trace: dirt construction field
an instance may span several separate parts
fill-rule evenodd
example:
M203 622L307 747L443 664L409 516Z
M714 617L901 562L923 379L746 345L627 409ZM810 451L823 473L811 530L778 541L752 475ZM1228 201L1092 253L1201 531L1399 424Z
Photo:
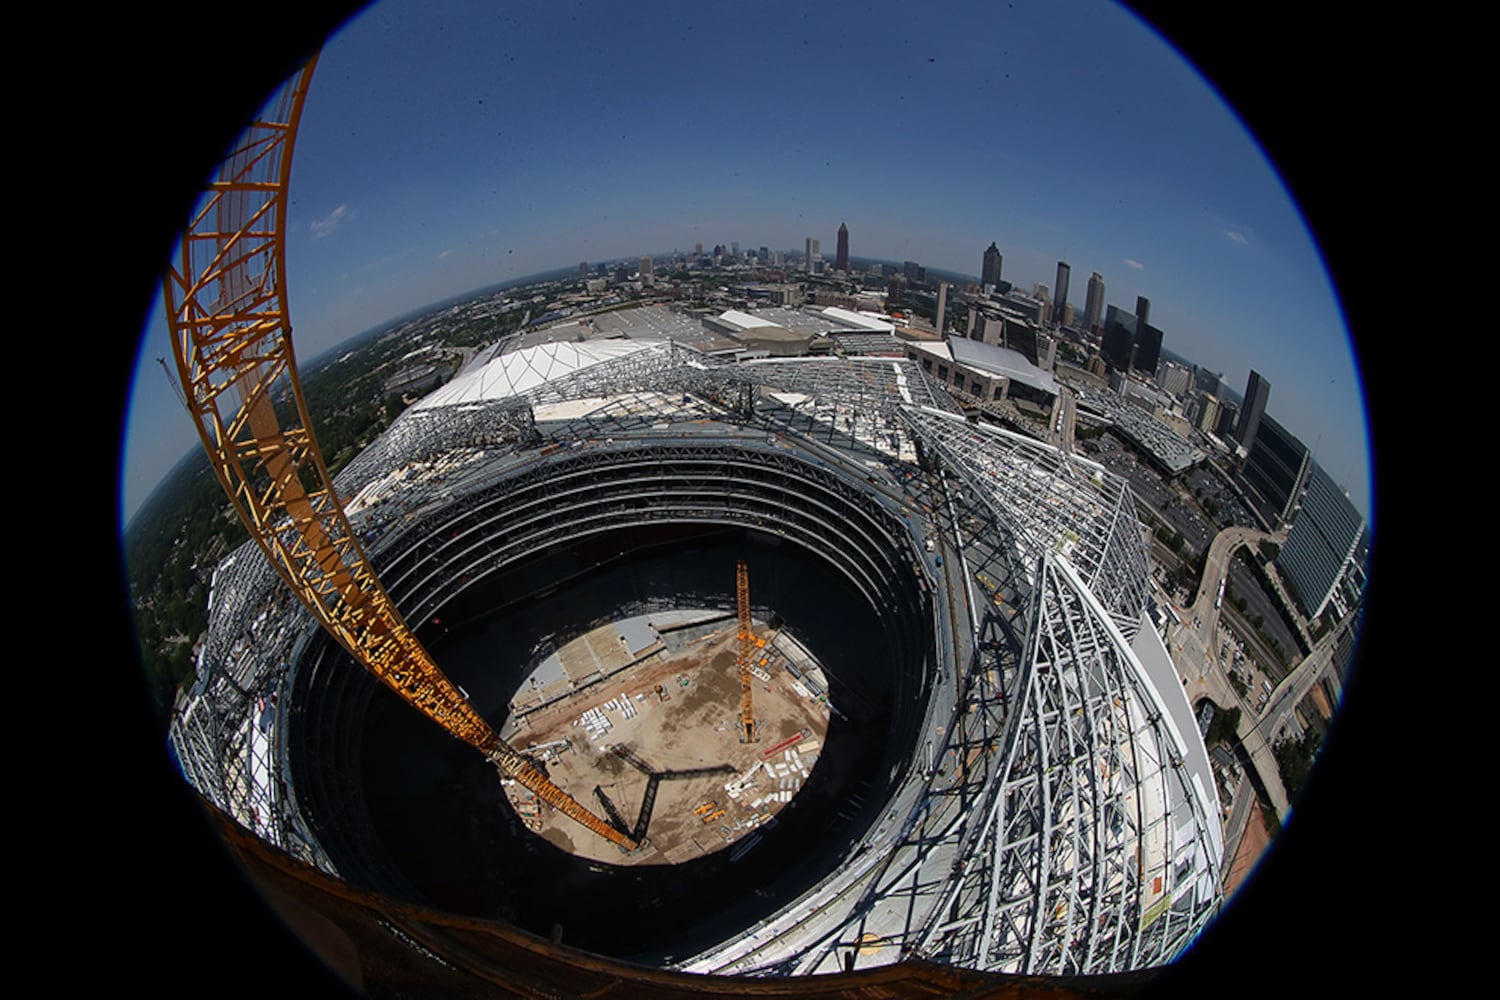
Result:
M737 630L732 624L676 653L657 655L531 714L510 742L519 749L567 740L568 747L543 763L551 780L603 819L610 816L595 787L610 801L625 832L636 828L650 783L655 782L656 795L645 833L647 845L629 854L542 803L520 785L506 785L506 794L529 827L560 849L614 865L674 864L724 849L769 820L787 804L815 765L828 725L828 707L800 694L768 644L752 659L771 679L753 678L753 708L758 741L742 744ZM718 767L714 773L677 776L672 772ZM769 640L770 634L758 624L756 634ZM800 735L791 745L777 750L778 744Z

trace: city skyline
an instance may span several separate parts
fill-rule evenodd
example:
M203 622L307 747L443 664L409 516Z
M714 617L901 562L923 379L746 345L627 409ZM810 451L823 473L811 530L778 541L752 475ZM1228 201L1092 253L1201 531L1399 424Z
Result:
M313 81L292 173L288 278L299 356L311 357L396 317L479 288L584 261L621 259L696 242L796 246L805 238L829 239L844 218L860 233L860 254L972 275L983 249L995 240L1017 288L1052 279L1059 259L1102 275L1114 304L1149 296L1167 348L1242 385L1253 367L1278 387L1267 408L1303 439L1367 517L1370 513L1366 429L1352 353L1325 270L1300 218L1254 142L1193 69L1128 12L1108 4L1078 3L1016 14L969 8L975 30L923 52L882 37L879 17L848 25L830 13L794 10L814 36L849 39L808 56L871 87L882 86L943 127L961 128L968 104L950 98L989 80L1011 96L993 111L1005 123L1044 135L1063 127L1132 153L1098 168L1038 143L1023 156L996 138L978 144L1005 197L994 207L984 169L880 148L842 129L789 120L775 112L796 98L795 82L766 80L762 118L725 120L723 132L746 137L731 149L704 148L668 127L678 114L711 114L712 96L681 83L704 77L718 58L791 53L772 16L716 37L727 15L695 10L669 39L606 9L584 22L543 8L520 14L456 2L436 13L389 1L360 16L326 46ZM122 515L128 516L197 439L154 360L168 353L159 303L147 320L131 415ZM1109 46L1119 74L1062 67L1030 51L1024 40L1067 32ZM626 55L610 67L592 67L559 89L551 67L569 46L585 56L607 44ZM652 115L635 115L607 81L626 71L643 73ZM1056 126L1036 114L1033 99L1052 90L1073 113ZM714 36L712 58L692 43ZM1107 110L1090 108L1100 93L1110 94Z

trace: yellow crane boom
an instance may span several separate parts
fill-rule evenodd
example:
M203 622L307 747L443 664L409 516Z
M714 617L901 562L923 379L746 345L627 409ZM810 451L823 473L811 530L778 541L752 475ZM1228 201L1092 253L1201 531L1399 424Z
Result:
M293 352L285 289L285 232L291 153L316 56L289 81L264 118L253 123L221 166L198 213L191 220L164 281L164 300L181 387L212 466L242 521L285 583L321 624L358 661L412 706L487 756L501 771L571 818L628 851L638 845L581 805L501 739L428 655L383 588L348 523L311 429Z
M755 637L752 630L750 611L748 569L744 559L737 562L737 598L739 629L739 652L738 659L741 699L742 743L755 742L755 726L753 712L753 701L752 676L749 669L755 650Z

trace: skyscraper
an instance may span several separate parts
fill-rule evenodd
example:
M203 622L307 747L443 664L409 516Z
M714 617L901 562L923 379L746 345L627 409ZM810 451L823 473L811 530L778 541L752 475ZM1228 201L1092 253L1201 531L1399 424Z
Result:
M1278 526L1291 520L1302 495L1308 473L1310 453L1305 444L1281 426L1268 414L1262 413L1258 421L1258 427L1241 472L1241 480L1248 488L1253 505L1273 530Z
M998 250L996 243L992 242L983 255L981 285L998 285L1001 280L1002 255Z
M1144 328L1138 327L1134 340L1132 367L1137 371L1148 376L1155 376L1159 364L1162 341L1162 331L1147 323Z
M1220 398L1224 394L1221 386L1222 374L1213 372L1205 367L1194 366L1194 385L1197 390Z
M940 282L936 304L934 325L937 332L941 334L945 332L946 305L949 282Z
M641 278L650 281L653 277L653 258L650 256L643 256L638 259L638 271Z
M1054 322L1060 326L1065 320L1070 272L1070 265L1060 260L1057 265L1055 288L1052 315Z
M849 270L849 234L846 226L842 221L837 233L837 244L835 269L846 274Z
M1135 333L1138 335L1145 331L1149 320L1149 312L1150 304L1148 299L1143 296L1138 296L1136 304L1136 314Z
M1326 609L1338 583L1345 576L1365 531L1365 522L1348 498L1316 462L1311 462L1300 507L1296 514L1288 537L1276 559L1276 566L1291 583L1293 595L1309 618L1316 618Z
M810 274L815 273L815 260L820 257L820 241L815 238L808 237L806 240L806 272Z
M1084 327L1090 331L1097 331L1100 327L1104 305L1105 289L1103 279L1099 273L1095 272L1090 275L1087 287L1084 322Z
M1257 371L1251 370L1244 396L1243 405L1235 435L1238 442L1248 451L1254 444L1260 423L1268 398L1270 385Z
M904 308L904 294L906 283L903 275L892 275L887 281L887 309Z
M1111 305L1106 310L1103 335L1101 342L1101 355L1113 370L1126 370L1132 361L1136 331L1136 318L1126 313L1121 308Z

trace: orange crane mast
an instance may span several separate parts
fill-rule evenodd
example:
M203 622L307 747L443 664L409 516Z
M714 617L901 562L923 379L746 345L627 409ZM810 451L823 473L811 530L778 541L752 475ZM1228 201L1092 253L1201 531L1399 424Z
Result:
M340 645L406 702L485 755L505 777L513 778L559 811L627 851L639 846L551 782L534 764L503 741L434 662L387 595L349 525L312 432L293 352L285 289L285 231L291 152L316 56L293 77L221 166L199 211L190 222L164 281L164 300L181 388L212 466L241 520L284 582Z
M751 622L747 563L740 559L737 564L737 599L739 626L739 654L738 658L741 699L742 743L756 742L753 708L752 676L749 669L756 645Z

